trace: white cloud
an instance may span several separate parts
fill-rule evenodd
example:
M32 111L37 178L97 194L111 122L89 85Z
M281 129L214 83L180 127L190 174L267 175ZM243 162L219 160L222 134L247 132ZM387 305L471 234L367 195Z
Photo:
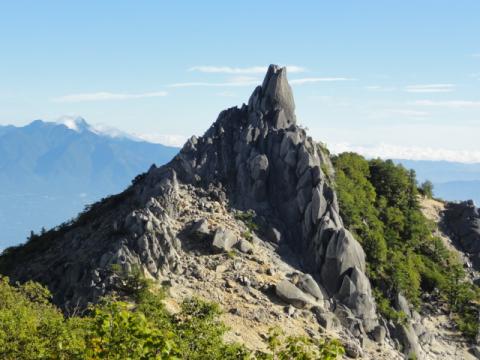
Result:
M328 82L349 81L356 80L354 79L342 77L311 77L309 78L305 78L295 79L289 80L289 83L293 85L300 85L309 83Z
M188 138L187 136L175 134L166 134L151 133L147 134L135 134L134 136L138 139L153 143L161 144L169 146L182 147Z
M472 57L476 58L480 58L480 53L475 53L477 54L473 54Z
M143 141L171 146L180 147L186 142L187 136L175 134L161 134L152 132L150 133L137 133L124 131L104 123L99 123L92 125L86 122L86 120L80 116L74 115L65 115L53 121L53 122L64 125L72 130L79 132L85 131L89 131L96 134L113 138L123 138L135 141Z
M105 92L87 93L66 95L58 97L51 99L53 102L66 103L87 102L96 101L126 100L146 98L163 97L167 95L168 93L164 91L158 91L160 92L138 93L115 93Z
M405 88L406 93L407 92L414 93L440 93L451 92L455 89L455 85L453 84L425 84L421 85L410 85Z
M257 66L241 68L240 67L220 66L194 66L189 69L189 71L195 71L205 73L233 74L262 74L266 73L268 66ZM306 71L306 69L302 67L293 65L287 65L287 71L290 73L298 73Z
M74 116L64 115L54 121L55 122L61 124L62 124L68 128L77 132L81 132L87 130L88 130L92 131L93 129L85 120L85 119L79 116Z
M374 145L356 145L344 142L344 143L329 144L329 149L336 154L344 152L356 152L365 156L368 158L374 158L379 157L385 159L397 159L420 160L430 160L441 161L439 160L467 163L476 163L480 162L480 151L458 150L440 148L424 147L411 146L413 147L401 146L382 143Z
M458 108L475 108L480 107L480 101L460 100L439 101L427 100L419 100L412 103L414 105L433 107L437 107Z

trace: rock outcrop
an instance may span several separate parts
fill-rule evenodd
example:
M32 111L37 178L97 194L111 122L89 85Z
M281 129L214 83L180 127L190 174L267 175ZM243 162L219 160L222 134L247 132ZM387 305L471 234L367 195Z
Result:
M460 249L462 251L469 255L475 270L480 271L480 211L474 204L472 200L458 203L448 203L444 215L444 223L448 231L450 232L455 243Z
M147 173L137 177L125 192L97 203L72 223L52 231L22 247L7 250L0 260L0 269L14 280L24 281L30 279L46 284L53 292L55 301L66 309L76 306L83 307L116 288L116 278L111 265L123 267L126 271L138 266L154 279L168 279L171 274L182 274L185 268L182 254L194 248L199 252L223 252L238 247L246 253L254 253L254 247L230 228L228 223L210 225L206 219L200 219L187 223L181 222L187 212L216 213L218 206L227 207L232 211L253 211L258 234L262 239L271 239L271 245L286 262L291 263L303 274L295 285L286 279L277 285L277 293L282 299L299 307L314 303L327 301L344 316L340 318L347 328L355 328L359 337L376 329L378 324L375 305L369 281L365 274L365 254L361 246L343 225L335 192L331 182L332 166L321 145L314 142L296 122L294 100L285 69L271 64L262 85L255 89L247 104L221 112L217 120L203 136L190 138L176 157L168 164L159 168L153 166ZM197 269L193 276L203 277L202 271ZM241 282L248 287L250 280L242 278Z
M371 331L376 323L375 304L371 295L370 283L365 276L365 255L360 245L344 227L340 217L336 195L324 170L332 167L321 147L310 138L303 129L296 125L293 97L286 78L286 69L271 66L262 85L255 89L247 105L227 110L221 113L217 121L201 139L193 138L188 141L177 158L170 164L176 171L179 177L202 187L220 183L232 206L243 210L252 209L276 229L270 231L280 241L285 242L302 260L301 266L324 285L330 296L338 296L344 282L351 284L350 293L341 297L357 316L363 319L366 331Z

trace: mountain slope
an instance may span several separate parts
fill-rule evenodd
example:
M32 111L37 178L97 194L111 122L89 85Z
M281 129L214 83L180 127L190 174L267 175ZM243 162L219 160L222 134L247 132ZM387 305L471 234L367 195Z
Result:
M76 215L86 203L90 203L104 196L119 192L128 185L133 177L149 168L153 163L162 164L170 160L178 149L134 140L125 137L114 138L97 132L82 119L78 118L62 124L44 122L37 120L24 127L0 126L0 223L0 248L24 241L30 230L39 231L42 226L48 227L56 225Z
M322 288L314 282L307 286L320 298L338 297L338 310L348 326L357 327L361 333L372 331L378 323L369 282L365 275L365 255L360 245L343 226L334 190L329 183L328 175L332 170L327 154L296 123L293 96L286 77L286 70L271 65L262 86L255 88L247 106L225 110L203 137L190 139L176 157L166 166L151 169L139 178L124 192L94 205L76 221L59 229L34 238L24 246L7 250L1 260L1 271L16 280L34 279L49 286L53 293L55 301L66 309L73 306L83 306L116 289L115 277L110 270L113 264L127 270L140 265L151 277L164 280L183 271L186 245L181 236L191 227L191 219L182 219L182 215L218 203L227 209L252 210L257 214L255 218L261 226L259 234L272 242L285 261L321 280ZM229 227L228 223L216 225L213 247L229 249L238 238L221 227ZM299 301L292 300L295 305L314 302L287 280L276 291L281 293L285 300L298 290Z
M240 338L252 348L261 348L266 326L280 326L294 333L318 336L325 331L341 338L349 357L400 359L403 355L435 359L432 343L419 343L420 330L423 340L433 338L421 325L423 319L401 295L397 294L399 310L409 314L401 323L379 317L368 277L365 250L344 225L340 213L334 181L334 171L326 149L314 142L296 122L294 100L286 75L286 69L271 65L262 85L256 88L247 105L225 110L201 138L192 137L172 161L161 167L154 167L136 179L126 191L90 206L76 221L32 239L24 246L8 249L0 258L0 271L15 281L35 280L47 285L53 293L55 302L68 312L82 308L108 294L122 294L122 279L117 276L118 268L126 272L139 268L150 278L170 286L170 293L175 301L189 295L200 295L220 303L230 311L226 322L234 327L235 340Z

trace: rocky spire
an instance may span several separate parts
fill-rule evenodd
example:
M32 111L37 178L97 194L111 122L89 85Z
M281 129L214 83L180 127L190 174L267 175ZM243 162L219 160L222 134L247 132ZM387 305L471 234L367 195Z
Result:
M292 91L287 79L287 71L286 67L281 68L277 65L270 65L262 85L257 87L254 91L249 100L249 110L253 112L259 112L269 117L273 126L277 128L287 128L291 125L296 123L295 110L295 105Z

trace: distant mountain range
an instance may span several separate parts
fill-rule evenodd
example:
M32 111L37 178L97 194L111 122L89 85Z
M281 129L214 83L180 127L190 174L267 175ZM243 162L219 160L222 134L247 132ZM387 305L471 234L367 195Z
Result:
M59 224L75 216L85 205L108 195L120 192L139 174L146 171L152 164L161 165L167 162L178 152L177 148L145 142L120 132L110 133L98 131L82 118L63 118L61 123L48 122L37 120L23 127L9 126L0 126L0 249L24 241L32 229L37 233L43 227L48 228Z
M417 175L417 179L422 182L428 179L434 184L434 195L445 200L453 201L474 200L478 207L480 203L480 163L463 163L443 161L409 160L395 160L395 162L403 164L407 168L415 169Z

